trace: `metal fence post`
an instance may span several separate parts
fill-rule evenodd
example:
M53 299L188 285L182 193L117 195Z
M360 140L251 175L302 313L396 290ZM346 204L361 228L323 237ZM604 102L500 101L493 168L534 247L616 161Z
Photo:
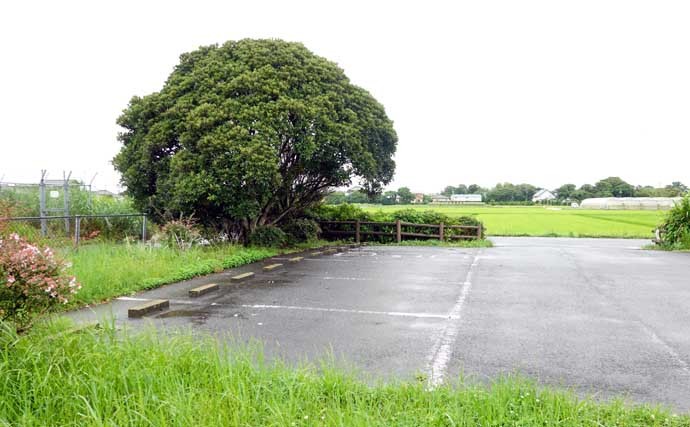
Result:
M80 229L81 219L79 215L75 215L75 222L74 237L74 241L75 249L78 249L80 242Z
M402 238L401 231L401 222L400 220L396 220L396 237L397 243L401 243Z
M70 205L69 184L69 180L71 177L71 171L68 175L63 172L63 199L65 222L65 228L66 236L69 237L70 231L70 222L69 218L70 210Z
M39 212L41 227L41 236L46 238L47 234L47 220L45 219L46 215L46 199L45 176L47 172L46 170L41 170L42 176L39 185Z
M142 243L145 243L146 241L146 233L147 217L145 213L143 216L142 214Z
M361 240L360 229L361 224L359 219L357 219L355 225L355 239L356 243L360 243Z
M444 240L444 223L442 222L440 222L439 227L439 240L442 241Z

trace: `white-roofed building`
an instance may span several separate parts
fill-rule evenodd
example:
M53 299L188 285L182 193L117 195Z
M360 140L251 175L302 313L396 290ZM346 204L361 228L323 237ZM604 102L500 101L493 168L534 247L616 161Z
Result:
M450 197L450 201L453 202L468 202L473 203L482 202L482 195L480 194L452 194Z
M542 190L537 191L532 198L532 202L538 203L543 202L551 201L556 199L556 195L552 192L550 190L544 189L540 189Z

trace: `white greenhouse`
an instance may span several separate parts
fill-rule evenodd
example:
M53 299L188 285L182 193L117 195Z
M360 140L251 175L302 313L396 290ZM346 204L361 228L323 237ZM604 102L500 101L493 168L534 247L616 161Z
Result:
M580 209L600 209L623 210L666 210L670 209L682 199L679 197L674 198L662 197L627 197L619 198L611 197L609 198L591 198L583 200L580 205Z

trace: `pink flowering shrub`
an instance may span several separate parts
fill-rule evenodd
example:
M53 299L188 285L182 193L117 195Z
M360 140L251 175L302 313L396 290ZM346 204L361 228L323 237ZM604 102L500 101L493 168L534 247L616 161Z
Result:
M13 233L6 238L0 237L0 320L9 320L15 323L19 331L30 327L32 319L46 312L55 305L68 303L70 298L80 287L75 278L67 276L65 272L67 265L55 257L54 253L47 247L42 249L21 238L17 234Z

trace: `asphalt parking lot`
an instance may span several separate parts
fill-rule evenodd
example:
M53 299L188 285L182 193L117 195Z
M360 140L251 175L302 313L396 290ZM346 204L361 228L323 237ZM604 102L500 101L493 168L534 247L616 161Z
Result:
M285 266L265 273L260 263L168 286L70 314L79 321L114 316L118 323L134 328L152 324L161 327L188 327L229 339L261 340L269 357L279 356L291 362L320 359L328 354L374 377L411 379L422 373L432 385L460 376L485 382L501 374L520 373L546 384L572 388L579 393L602 397L623 396L634 402L662 403L682 412L690 411L690 254L639 250L648 241L607 239L493 238L495 248L477 249L420 247L369 246L330 255L307 256L299 262L291 263L285 258L272 260ZM127 309L158 297L171 300L169 309L137 319L127 319ZM188 297L189 289L209 283L219 283L220 289L197 298ZM241 283L232 283L229 278L246 271L256 271L255 277Z

